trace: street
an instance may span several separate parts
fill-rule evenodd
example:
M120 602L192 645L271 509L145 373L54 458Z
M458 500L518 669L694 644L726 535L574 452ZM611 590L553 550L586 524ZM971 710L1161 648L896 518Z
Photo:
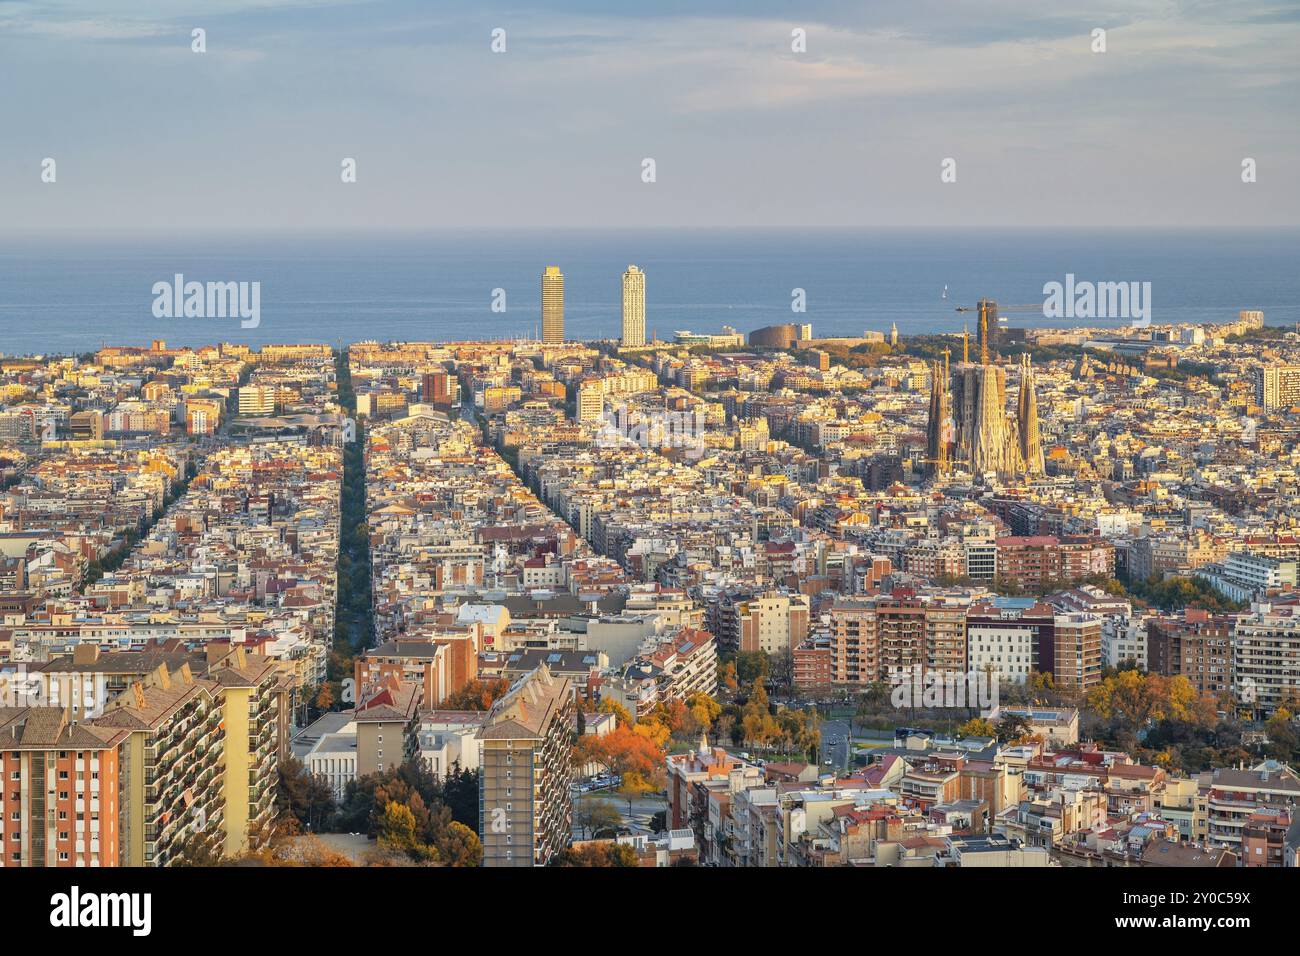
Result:
M820 768L824 771L833 770L844 770L850 767L851 752L850 729L850 721L838 719L823 719L820 724L821 740ZM827 766L828 759L832 763Z

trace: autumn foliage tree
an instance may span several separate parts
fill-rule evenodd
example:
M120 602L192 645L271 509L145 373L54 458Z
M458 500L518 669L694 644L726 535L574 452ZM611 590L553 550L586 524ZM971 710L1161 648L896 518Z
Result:
M1107 676L1089 691L1087 697L1088 706L1103 719L1112 720L1127 730L1135 732L1155 722L1166 720L1198 725L1208 725L1214 721L1214 703L1199 697L1190 681L1182 675L1168 677L1131 670L1124 670Z
M664 787L666 754L661 744L657 742L653 733L638 730L636 726L619 725L609 733L602 735L589 734L579 738L575 746L575 762L581 765L593 761L621 778L620 790L628 799L630 812L633 798L638 795L659 790Z
M774 713L761 679L750 685L749 696L740 712L739 726L742 741L750 747L776 750L786 754L801 753L811 761L816 761L821 739L818 714L814 708L803 709L780 707Z
M557 867L637 867L637 856L631 846L609 842L599 843L587 843L569 847L553 857L550 865Z
M997 729L991 720L981 717L974 717L957 727L958 737L997 737Z
M504 679L475 679L470 681L462 688L448 697L444 708L450 710L486 711L509 690L510 682Z
M661 771L665 755L663 750L650 735L638 733L634 727L621 725L605 735L586 735L577 742L577 753L581 762L595 762L614 774L640 773L646 777Z

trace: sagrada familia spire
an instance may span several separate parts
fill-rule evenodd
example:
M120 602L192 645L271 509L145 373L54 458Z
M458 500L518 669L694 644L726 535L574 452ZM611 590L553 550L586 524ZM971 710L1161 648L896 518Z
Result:
M932 382L927 429L927 472L932 475L946 475L951 469L950 454L953 442L953 424L948 385L950 378L949 355L946 350L942 366L936 359L931 366Z
M1022 462L1026 473L1030 475L1043 475L1045 470L1038 418L1035 385L1035 377L1029 353L1022 354L1020 384L1017 405L1017 422Z
M981 348L981 363L964 361L950 372L946 355L942 368L937 361L932 364L932 383L927 430L927 471L935 477L948 474L954 463L963 463L975 476L993 472L1006 479L1043 474L1044 468L1039 429L1033 371L1027 356L1022 357L1015 418L1007 415L1006 368L986 360L987 348Z

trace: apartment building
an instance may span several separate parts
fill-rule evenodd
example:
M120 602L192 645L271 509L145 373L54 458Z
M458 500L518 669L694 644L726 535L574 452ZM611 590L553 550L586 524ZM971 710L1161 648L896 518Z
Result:
M121 840L124 866L169 866L194 842L214 852L234 856L263 844L272 815L278 762L277 669L273 660L238 649L224 653L212 648L206 677L195 678L187 664L172 672L163 664L110 703L91 726L126 731L121 762Z
M1268 365L1255 368L1255 399L1257 404L1267 411L1290 408L1300 405L1300 365Z
M1103 621L1101 617L1086 613L1055 614L1053 625L1052 658L1050 663L1039 658L1040 671L1051 673L1057 687L1070 687L1085 690L1100 682L1102 670L1102 639Z
M360 695L364 696L367 688L380 685L391 676L421 686L421 707L436 709L478 675L478 657L473 634L467 631L421 639L405 639L388 641L359 655L354 662L354 679Z
M29 674L42 704L68 709L71 721L86 720L100 715L108 702L154 671L161 665L173 672L188 663L192 672L200 676L206 671L207 663L204 654L186 651L141 650L103 653L98 644L77 643L72 654L57 657L46 663L32 665Z
M495 867L544 866L570 842L572 830L571 783L571 736L576 720L576 706L570 681L554 676L544 664L516 681L508 693L493 705L478 736L482 746L481 760L479 833L483 848L483 865Z
M734 607L740 651L761 651L768 654L778 654L793 650L808 636L809 622L809 600L806 595L768 592L737 603Z
M172 865L192 845L214 853L222 851L228 841L224 816L227 794L223 783L224 736L221 702L213 684L193 677L188 667L184 665L173 673L162 666L113 701L92 724L127 734L121 759L120 835L123 866L150 867Z
M1212 772L1207 799L1208 828L1207 839L1213 845L1225 846L1239 853L1245 842L1247 829L1259 825L1258 814L1264 811L1280 811L1293 812L1295 806L1300 803L1300 776L1291 768L1272 761L1265 761L1251 768L1220 768Z
M1284 704L1295 714L1295 703L1300 701L1300 605L1278 605L1258 603L1247 613L1236 617L1233 627L1232 651L1233 655L1233 683L1236 699L1253 709L1260 716L1269 716Z
M876 619L874 603L867 601L846 601L836 602L830 613L832 681L839 684L868 684L879 680L881 671L879 642L876 635Z
M238 398L238 411L241 416L270 416L275 414L277 406L277 393L274 388L256 385L248 385L240 388Z
M1201 697L1215 697L1233 689L1232 617L1228 615L1216 615L1202 609L1186 608L1181 615L1161 615L1151 618L1148 623L1148 666L1151 671L1166 676L1185 676Z
M829 611L829 669L834 683L865 684L890 679L891 675L911 672L912 667L958 674L967 670L968 644L966 619L968 610L966 603L938 596L921 598L908 591L899 590L893 594L863 599L836 601ZM807 653L816 649L810 646L801 651L801 669L806 675L827 667L824 659Z
M120 826L121 753L127 732L70 721L63 707L0 707L0 867L91 867L124 865Z
M1048 582L1079 581L1091 576L1112 576L1115 568L1115 550L1113 545L1101 539L1087 538L1060 538L1050 535L1010 536L997 539L997 574L1002 579L1015 582L1025 588L1037 588Z
M379 773L399 767L416 751L419 709L424 695L422 682L405 680L396 674L390 673L358 690L362 695L355 707L353 715L357 737L356 772L359 777Z
M1031 672L1038 669L1044 649L1054 649L1055 629L1055 614L1050 606L1030 599L998 598L977 603L971 607L966 620L969 669L981 673L994 673L1003 683L1024 684Z

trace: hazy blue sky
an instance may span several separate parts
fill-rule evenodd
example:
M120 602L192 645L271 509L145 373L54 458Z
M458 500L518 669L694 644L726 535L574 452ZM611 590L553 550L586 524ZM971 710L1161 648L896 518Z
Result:
M1249 0L1126 0L1112 5L1061 0L868 0L779 3L767 0L640 2L493 2L249 0L0 0L0 230L388 229L788 225L883 226L1300 226L1300 4ZM357 159L359 183L339 182L343 157ZM1258 183L1241 183L1242 157L1258 160ZM656 159L658 182L646 185L639 176L643 157ZM40 182L42 158L57 159L57 184ZM957 183L940 183L942 158L957 159ZM208 53L190 52L192 28L206 28ZM791 29L807 30L807 54L790 52ZM489 34L505 28L509 52L492 54ZM1107 29L1107 53L1090 51L1095 27Z

